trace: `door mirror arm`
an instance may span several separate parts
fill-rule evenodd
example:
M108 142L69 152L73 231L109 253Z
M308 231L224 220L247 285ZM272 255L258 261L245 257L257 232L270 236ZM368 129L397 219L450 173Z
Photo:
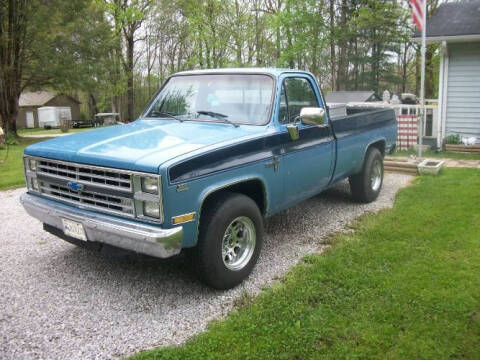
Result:
M299 139L299 132L297 123L300 122L305 125L313 125L319 127L325 127L329 125L325 123L325 109L321 108L309 107L303 107L299 115L295 117L293 123L287 124L286 126L289 134L292 141L295 141Z

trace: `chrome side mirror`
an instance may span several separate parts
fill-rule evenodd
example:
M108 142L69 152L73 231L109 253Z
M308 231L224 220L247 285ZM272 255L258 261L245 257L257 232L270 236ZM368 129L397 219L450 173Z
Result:
M326 125L325 122L325 109L316 107L304 107L303 109L302 107L299 117L301 122L305 125L311 125L322 126Z

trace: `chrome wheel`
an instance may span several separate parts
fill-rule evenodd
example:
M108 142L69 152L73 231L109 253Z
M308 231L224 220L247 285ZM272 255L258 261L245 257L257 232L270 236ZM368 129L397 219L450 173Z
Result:
M224 265L230 270L235 271L243 269L249 262L254 252L256 244L256 231L253 221L247 217L241 216L232 221L227 228L224 234L222 244L222 256Z
M374 191L378 191L381 185L382 179L382 166L381 161L377 159L377 160L374 161L370 178L370 185L372 190Z

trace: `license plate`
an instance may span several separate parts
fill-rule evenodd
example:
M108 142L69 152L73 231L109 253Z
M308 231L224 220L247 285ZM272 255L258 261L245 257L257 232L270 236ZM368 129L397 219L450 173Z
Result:
M63 228L65 234L80 240L87 241L87 238L82 224L71 220L62 218Z

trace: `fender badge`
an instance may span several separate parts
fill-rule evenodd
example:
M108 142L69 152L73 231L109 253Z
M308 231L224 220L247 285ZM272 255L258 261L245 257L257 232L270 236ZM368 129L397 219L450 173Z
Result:
M180 184L176 186L176 191L179 192L183 192L188 190L189 188L187 184Z

